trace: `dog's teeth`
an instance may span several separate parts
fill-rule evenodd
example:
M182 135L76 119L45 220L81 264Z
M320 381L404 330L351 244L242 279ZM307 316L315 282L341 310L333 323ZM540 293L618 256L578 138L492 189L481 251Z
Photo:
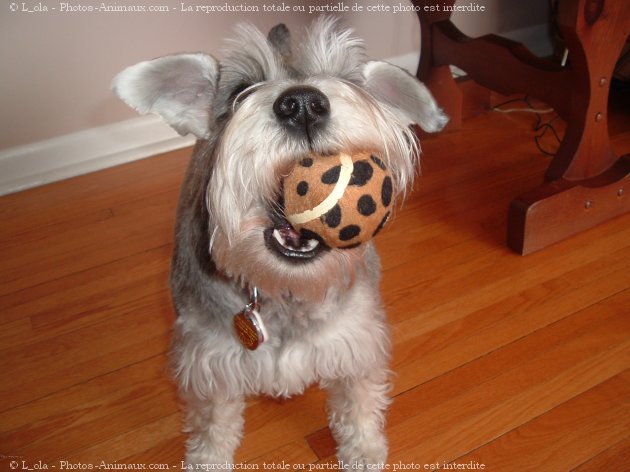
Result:
M281 230L275 229L274 228L273 235L277 242L285 248L291 250L297 250L296 246L291 244L290 239L286 237L286 233Z
M285 248L289 250L300 252L308 252L313 250L319 245L319 241L313 239L309 239L301 242L299 246L292 245L287 240L283 234L283 232L277 229L273 229L273 236L277 242Z
M314 249L319 245L319 241L315 239L311 239L307 240L305 245L299 250L306 252L310 251Z
M274 229L273 232L273 236L277 242L281 244L283 247L288 248L289 248L284 237L282 235L278 229Z

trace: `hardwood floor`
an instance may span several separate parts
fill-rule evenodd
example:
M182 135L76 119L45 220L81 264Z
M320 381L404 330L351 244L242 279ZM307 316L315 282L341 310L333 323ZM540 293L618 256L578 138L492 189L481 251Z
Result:
M511 198L539 184L549 161L535 148L532 115L486 113L466 120L463 130L424 139L422 177L389 228L376 238L384 269L382 288L393 331L394 402L388 414L389 470L438 470L443 468L497 471L629 471L630 455L630 214L524 258L509 251L505 245L507 210ZM190 153L188 149L0 198L0 468L47 466L59 470L108 464L161 465L180 471L184 447L176 391L167 374L166 357L174 316L166 286L177 193ZM266 398L251 398L246 414L246 436L236 458L261 467L295 463L314 470L334 463L334 444L327 428L323 394L314 387L303 396L280 402ZM630 114L618 112L610 127L618 152L630 152Z

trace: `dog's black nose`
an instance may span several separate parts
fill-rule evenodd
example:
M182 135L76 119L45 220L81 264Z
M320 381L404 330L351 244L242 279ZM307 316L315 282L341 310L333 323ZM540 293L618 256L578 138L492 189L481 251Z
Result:
M276 100L273 106L273 110L279 121L289 129L298 132L307 134L310 139L314 134L325 126L330 113L330 103L327 97L320 91L314 87L306 86L296 86L288 89L281 94Z

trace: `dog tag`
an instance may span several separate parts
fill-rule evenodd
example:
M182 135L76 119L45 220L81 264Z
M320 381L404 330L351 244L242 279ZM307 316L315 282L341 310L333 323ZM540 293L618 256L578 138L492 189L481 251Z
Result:
M254 350L267 339L267 333L259 313L258 312L258 305L255 303L250 303L239 313L234 316L234 323L235 331L242 345L250 350Z

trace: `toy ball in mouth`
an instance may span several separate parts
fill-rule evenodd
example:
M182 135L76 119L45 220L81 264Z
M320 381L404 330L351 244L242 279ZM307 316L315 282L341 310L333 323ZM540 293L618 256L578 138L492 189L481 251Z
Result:
M393 199L393 181L383 161L374 153L362 151L352 154L341 153L329 156L311 155L302 158L283 181L283 194L286 219L296 231L316 237L332 248L346 249L355 247L370 240L382 229L390 216Z

